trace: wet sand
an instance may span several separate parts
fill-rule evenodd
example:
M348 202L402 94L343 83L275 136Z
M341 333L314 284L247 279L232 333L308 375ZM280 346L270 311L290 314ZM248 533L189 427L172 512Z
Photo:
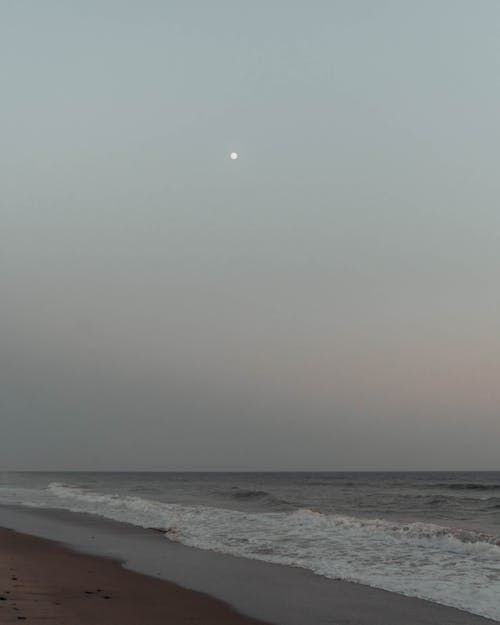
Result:
M178 625L199 623L205 625L259 625L259 621L241 615L222 602L201 593L185 589L168 582L143 575L124 569L119 563L112 560L72 552L46 540L17 533L7 529L0 529L0 624L25 622L34 624L73 625Z

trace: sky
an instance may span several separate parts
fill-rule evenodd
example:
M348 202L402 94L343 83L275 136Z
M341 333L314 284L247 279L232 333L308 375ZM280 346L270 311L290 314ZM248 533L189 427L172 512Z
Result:
M496 0L313 0L309 2L289 0L134 0L6 0L0 1L0 470L340 470L499 469L500 419L500 37L500 3Z

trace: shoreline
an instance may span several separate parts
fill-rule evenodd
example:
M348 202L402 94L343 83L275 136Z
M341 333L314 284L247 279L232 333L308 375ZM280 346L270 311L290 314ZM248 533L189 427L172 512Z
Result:
M265 625L264 623L238 613L228 605L219 600L195 591L182 588L170 582L149 577L123 568L120 562L110 559L73 552L49 540L23 534L10 529L0 528L0 621L2 625L26 620L31 623L60 623L66 625L92 625L104 622L110 625L138 625L143 622L152 625L179 625L200 622L209 625Z
M222 606L228 611L217 623L272 623L278 625L343 625L349 623L360 625L487 625L496 621L443 605L354 583L324 578L302 569L244 559L189 547L167 540L157 532L84 514L63 511L0 506L0 525L29 540L46 539L43 547L73 558L91 558L98 568L111 566L122 575L139 575L145 593L154 586L167 584L175 589L172 601L176 601L175 592L190 593ZM53 568L37 564L36 554L30 553L30 558L42 579L53 574ZM81 601L86 589L84 581L80 579L74 591ZM96 625L102 621L89 615L87 621L74 621L75 625ZM142 618L138 621L118 621L123 624L147 622L153 625L156 621ZM178 620L190 613L187 609L174 623L193 623L197 620ZM0 623L15 622L1 620L5 602L0 602ZM53 620L49 622L73 625L70 620ZM163 615L162 625L169 625ZM114 623L106 617L105 622Z

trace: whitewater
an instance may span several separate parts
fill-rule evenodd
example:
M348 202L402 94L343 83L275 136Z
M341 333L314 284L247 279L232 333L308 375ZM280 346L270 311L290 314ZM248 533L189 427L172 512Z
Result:
M452 501L446 505L456 506L456 492L461 491L468 502L472 491L477 508L489 509L487 532L470 518L461 525L449 514L448 523L427 518L408 520L396 517L387 500L385 516L381 499L378 514L370 514L359 504L357 513L335 510L336 505L299 506L305 484L274 484L272 479L249 483L248 479L200 478L176 480L173 487L163 486L160 478L130 481L128 487L124 476L117 477L114 490L112 478L103 480L99 489L99 478L83 480L71 475L71 480L41 482L36 484L0 482L0 503L61 509L90 514L162 531L168 539L193 547L290 566L301 567L328 578L357 582L410 596L419 597L500 621L500 535L494 532L497 489L500 483L458 482L443 485L435 480L411 494L414 499L429 497L429 502L436 500L435 489ZM332 483L309 480L309 489L343 491L345 502L353 488L376 500L374 489L355 480ZM410 487L407 482L398 484L396 497L401 497ZM326 498L330 503L341 496L339 492ZM378 483L377 488L387 494L388 487Z

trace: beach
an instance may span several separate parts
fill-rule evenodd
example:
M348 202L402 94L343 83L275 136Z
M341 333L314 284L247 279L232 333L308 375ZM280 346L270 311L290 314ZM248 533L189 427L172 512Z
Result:
M46 540L22 534L6 529L0 529L0 624L14 623L25 620L31 623L51 623L65 625L86 625L101 623L109 625L137 625L144 622L149 625L182 624L200 622L211 624L257 625L258 621L238 614L222 602L197 592L184 589L171 583L142 575L123 569L117 561L72 552Z
M297 568L247 560L187 547L169 541L157 532L79 514L0 507L0 525L12 526L0 530L0 620L1 625L21 621L70 625L142 625L195 623L247 625L267 622L282 625L485 625L494 621L441 605L357 584L327 579Z
M302 623L321 619L330 612L329 599L340 586L359 604L360 587L387 591L393 606L393 595L418 598L500 622L500 516L500 473L222 473L5 473L0 476L0 524L19 531L62 542L81 551L125 561L128 567L212 595L259 619ZM282 595L294 607L284 614ZM338 612L340 599L336 598L334 608ZM345 611L349 614L349 602L345 600ZM312 607L311 596L318 593Z

